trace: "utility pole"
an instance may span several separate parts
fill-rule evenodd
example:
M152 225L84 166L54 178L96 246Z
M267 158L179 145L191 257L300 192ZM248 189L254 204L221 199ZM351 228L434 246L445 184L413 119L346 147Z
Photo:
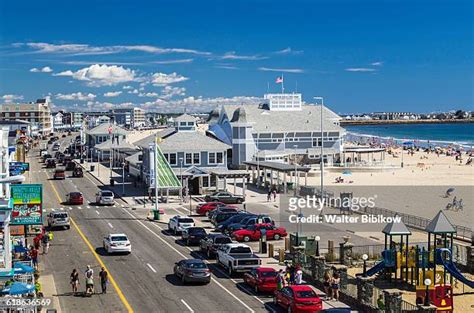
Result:
M154 184L155 198L154 211L154 215L153 219L160 220L159 210L158 205L158 190L159 186L158 177L158 172L157 174L158 167L157 162L158 164L158 149L157 142L158 138L156 133L155 135L154 140Z
M324 98L322 97L314 97L315 100L321 100L320 113L320 121L321 137L320 158L320 172L321 170L320 183L321 203L325 204L324 203L323 201L324 191L324 148L323 150L324 144L323 121L323 116ZM321 206L321 214L323 214L323 209Z

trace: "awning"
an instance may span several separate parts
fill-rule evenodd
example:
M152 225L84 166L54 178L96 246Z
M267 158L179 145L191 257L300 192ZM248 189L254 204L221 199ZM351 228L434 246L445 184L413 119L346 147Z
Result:
M5 287L1 292L2 294L11 295L20 295L24 294L33 293L35 289L35 285L18 282L14 282L8 286Z
M34 271L34 269L32 267L27 265L20 262L16 262L13 267L14 269L14 273L17 274L26 274L33 273Z

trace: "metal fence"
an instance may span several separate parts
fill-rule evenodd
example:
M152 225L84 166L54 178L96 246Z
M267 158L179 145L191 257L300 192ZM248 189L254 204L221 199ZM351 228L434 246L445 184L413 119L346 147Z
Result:
M402 312L420 312L420 308L419 308L415 305L411 303L404 300L402 300Z

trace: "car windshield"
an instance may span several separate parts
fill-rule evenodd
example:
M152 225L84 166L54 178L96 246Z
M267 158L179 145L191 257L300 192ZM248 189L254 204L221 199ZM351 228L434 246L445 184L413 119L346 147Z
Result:
M203 269L207 268L206 264L202 262L189 262L191 263L187 263L187 268L194 269Z
M263 277L267 278L276 277L278 273L274 271L262 271L261 273L260 271L260 276Z
M296 297L299 298L315 298L317 297L316 293L312 290L305 290L301 291L296 291Z
M103 191L101 195L107 197L112 197L113 195L113 193L109 191Z
M81 196L81 193L77 192L74 192L69 195L73 197L77 197Z
M189 233L192 234L204 234L206 233L204 229L202 228L191 228L193 229L189 229Z
M250 247L234 247L236 248L231 248L230 252L231 254L234 253L242 253L242 254L246 253L250 254L251 252L251 251Z
M191 218L179 218L178 221L180 223L194 223L193 219Z
M126 236L113 236L112 238L111 236L111 241L126 241L128 240Z
M215 243L218 244L225 244L230 243L232 242L231 238L227 237L218 237L216 238L215 239Z
M55 218L67 218L68 216L68 214L66 213L56 213L52 216Z

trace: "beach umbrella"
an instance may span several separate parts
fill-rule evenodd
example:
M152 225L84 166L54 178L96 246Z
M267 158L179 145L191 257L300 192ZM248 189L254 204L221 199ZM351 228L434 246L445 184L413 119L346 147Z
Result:
M344 175L352 175L352 172L348 170L346 170L341 173Z
M35 286L31 284L29 284L18 282L13 282L13 283L8 286L7 286L1 291L3 294L12 295L19 295L26 294L34 292L35 288Z
M20 245L16 245L15 247L14 245L14 252L17 253L23 253L28 252L28 249Z
M449 195L451 195L455 190L456 189L452 187L450 188L445 192Z
M415 144L411 141L407 141L403 142L403 145L411 145Z
M33 273L34 271L34 269L32 267L20 262L16 262L15 264L14 262L14 273L16 274L20 274Z

